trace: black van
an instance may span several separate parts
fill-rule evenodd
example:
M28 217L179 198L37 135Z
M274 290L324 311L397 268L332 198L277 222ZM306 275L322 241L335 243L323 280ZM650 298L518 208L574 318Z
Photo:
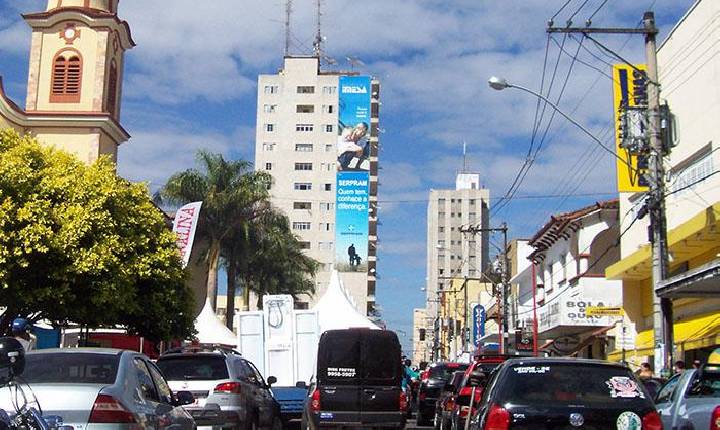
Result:
M345 330L330 330L322 334L318 349L316 379L310 387L303 417L303 429L318 429L322 427L381 427L404 428L407 408L407 399L401 387L404 371L401 360L401 348L396 334L391 331L363 329L347 329Z

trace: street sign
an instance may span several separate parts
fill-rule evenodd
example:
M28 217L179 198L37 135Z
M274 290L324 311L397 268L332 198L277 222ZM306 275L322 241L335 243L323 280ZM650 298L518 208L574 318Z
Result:
M614 307L596 306L586 307L585 312L586 316L590 317L591 316L595 317L604 316L623 316L624 314L622 307Z
M485 336L486 311L483 306L478 304L473 307L473 338L475 346L479 346L480 339Z

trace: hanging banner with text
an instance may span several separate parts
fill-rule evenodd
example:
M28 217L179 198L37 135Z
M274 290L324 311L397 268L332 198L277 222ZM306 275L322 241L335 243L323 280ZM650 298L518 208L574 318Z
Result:
M202 202L191 202L177 210L173 223L173 232L177 234L177 239L176 243L180 253L183 267L186 267L190 258Z
M338 170L345 171L369 171L369 165L370 147L368 141L370 133L371 91L371 78L367 76L340 76L339 81L338 120L338 138L337 142Z
M337 173L336 192L336 255L335 268L342 272L367 272L368 243L369 225L368 218L369 172L347 172L341 171Z
M647 106L648 98L646 84L646 79L643 73L646 69L646 65L639 65L617 64L613 66L614 109L615 129L616 133L615 144L616 153L619 157L616 162L617 168L618 192L639 192L648 190L648 185L645 175L648 170L648 161L646 156L632 153L621 145L623 141L621 134L623 119L623 107Z

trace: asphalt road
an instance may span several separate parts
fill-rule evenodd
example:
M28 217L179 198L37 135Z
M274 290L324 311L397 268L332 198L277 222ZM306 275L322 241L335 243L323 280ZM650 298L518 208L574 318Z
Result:
M435 428L432 426L417 426L416 415L417 414L413 413L411 418L408 419L406 423L406 429L422 429L427 430Z

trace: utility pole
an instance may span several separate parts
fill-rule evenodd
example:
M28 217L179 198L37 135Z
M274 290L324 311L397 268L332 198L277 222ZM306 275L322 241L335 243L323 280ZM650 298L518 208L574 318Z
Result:
M659 100L660 88L658 78L656 37L658 32L653 11L644 12L642 28L586 28L572 27L552 27L552 20L547 30L550 33L579 33L590 38L589 33L614 34L641 34L645 36L645 50L647 70L645 73L648 97L647 116L648 132L649 138L641 151L648 154L649 186L647 205L650 216L650 240L652 244L653 325L655 352L655 372L669 374L672 358L673 330L672 302L668 299L661 299L656 292L659 285L667 276L668 256L665 203L665 173L662 161L665 150L661 137L660 105Z
M479 233L496 232L503 232L504 241L503 262L501 266L501 285L497 300L499 322L498 320L499 332L499 353L506 353L508 340L508 315L509 277L509 259L507 253L508 243L507 234L508 228L504 222L501 227L495 228L481 228L477 226L460 227L460 233L471 233L473 237Z

